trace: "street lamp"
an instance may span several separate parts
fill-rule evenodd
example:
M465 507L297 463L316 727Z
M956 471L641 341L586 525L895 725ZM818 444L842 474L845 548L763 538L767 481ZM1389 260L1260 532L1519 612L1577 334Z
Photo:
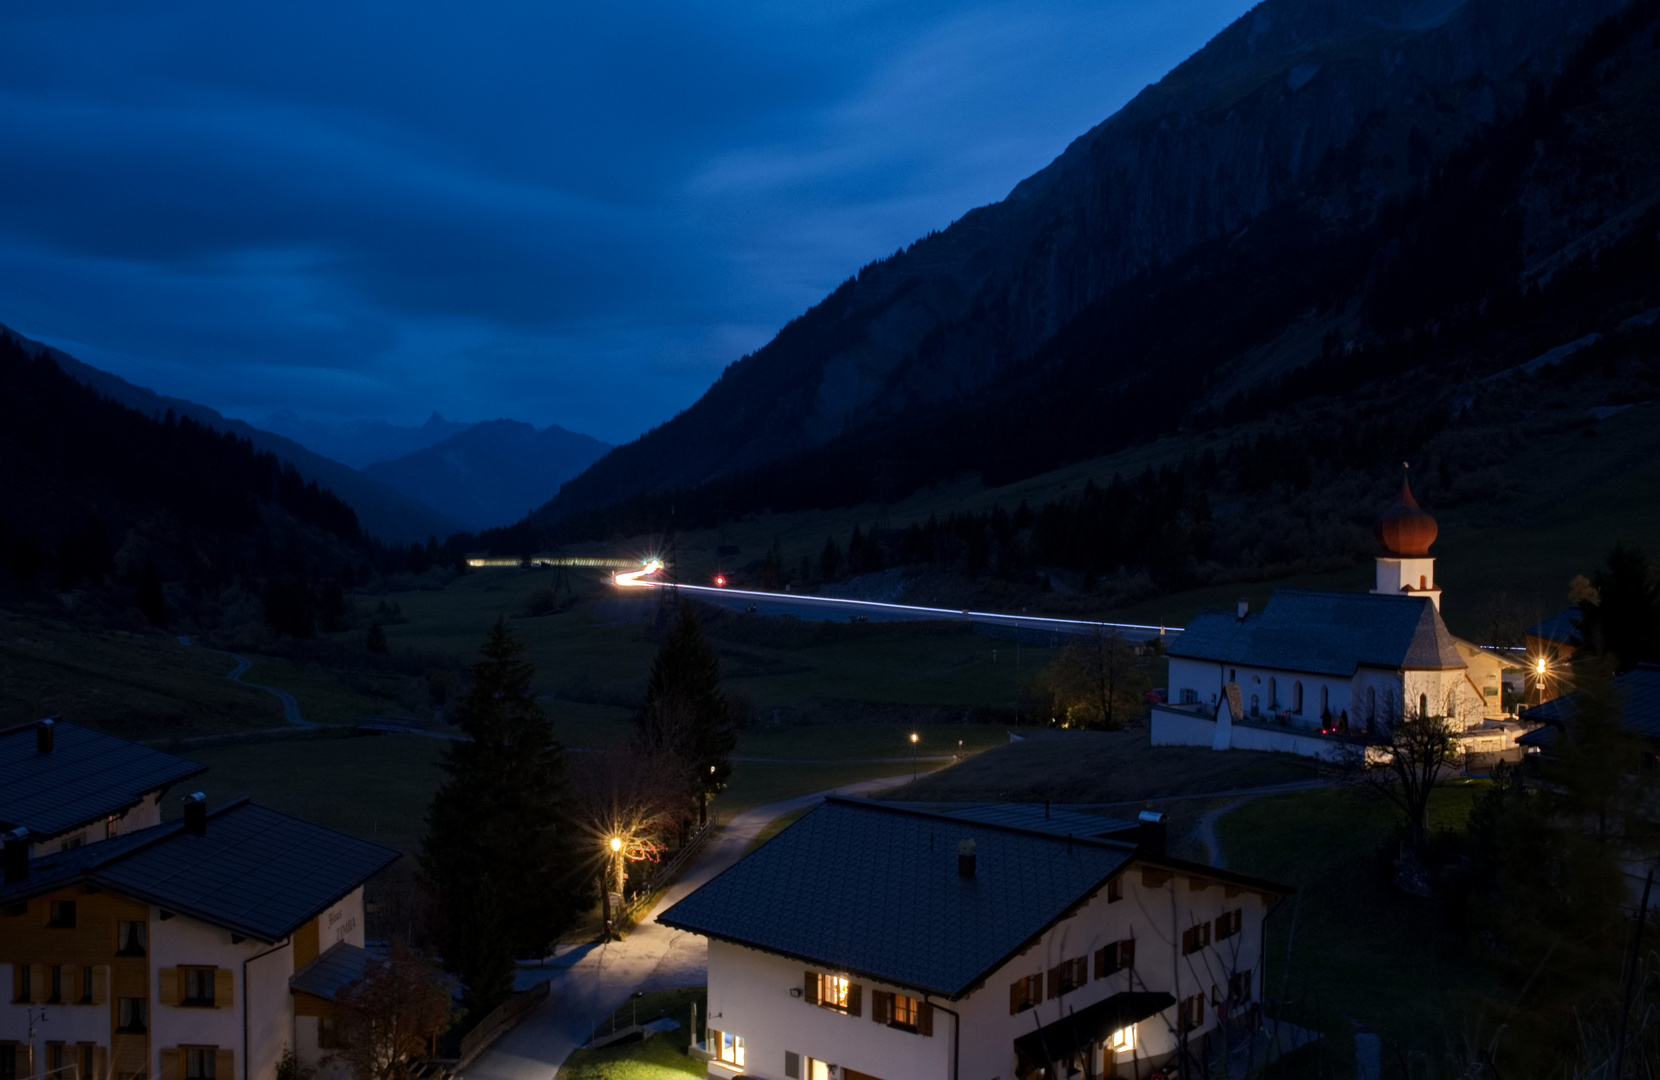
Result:
M917 779L918 771L918 765L917 748L919 740L919 735L914 732L910 734L910 741L913 751L913 782Z

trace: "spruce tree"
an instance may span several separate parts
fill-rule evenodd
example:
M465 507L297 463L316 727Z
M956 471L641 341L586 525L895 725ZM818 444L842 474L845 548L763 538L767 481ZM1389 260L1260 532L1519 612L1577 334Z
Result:
M636 717L636 739L644 751L670 753L690 772L694 789L700 793L698 811L701 820L709 800L726 786L732 772L729 756L736 743L738 722L723 692L720 680L718 655L703 634L691 604L683 601L676 621L654 660L643 705Z
M468 1017L476 1022L510 994L515 956L544 955L559 934L570 928L591 901L587 851L575 819L563 748L530 690L535 669L499 617L471 671L472 688L452 714L469 739L450 742L442 766L447 776L429 807L420 863L438 898L445 965L466 983Z

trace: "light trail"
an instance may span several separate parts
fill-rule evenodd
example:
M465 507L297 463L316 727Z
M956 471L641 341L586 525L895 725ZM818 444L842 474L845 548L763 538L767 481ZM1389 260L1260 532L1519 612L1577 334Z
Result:
M474 568L529 567L552 566L602 568L611 569L632 567L637 564L638 560L618 558L586 556L534 556L527 558L497 557L473 557L466 560L468 566Z
M619 572L614 575L614 584L620 587L627 587L648 588L662 585L662 582L646 581L641 579L646 576L660 571L663 567L661 561L653 559L647 562L643 568L630 572ZM628 565L633 565L631 561Z

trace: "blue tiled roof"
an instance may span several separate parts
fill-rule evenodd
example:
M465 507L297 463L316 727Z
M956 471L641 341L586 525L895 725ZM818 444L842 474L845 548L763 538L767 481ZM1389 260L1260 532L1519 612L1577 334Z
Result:
M1060 808L1052 808L1042 803L992 803L946 811L952 816L985 823L1002 825L1060 836L1104 838L1137 830L1140 826L1133 821L1103 817Z
M1613 679L1613 689L1621 704L1620 725L1629 731L1660 742L1660 664L1645 663ZM1570 723L1578 703L1579 694L1571 694L1529 709L1522 714L1523 720L1549 725L1522 737L1519 741L1527 745L1550 746L1555 742L1554 730Z
M0 827L7 829L23 826L43 839L134 807L149 793L205 772L207 766L71 723L55 722L52 751L42 754L36 747L37 725L32 723L0 731Z
M399 857L400 852L243 801L210 813L205 835L192 834L177 820L84 847L31 860L28 879L0 889L0 905L39 895L79 880L267 942L279 941Z
M832 798L660 916L661 924L790 956L809 964L853 973L957 998L1102 885L1134 857L1134 848L1121 843L1060 837L981 823L952 816ZM958 875L959 840L977 842L976 875L969 880Z
M1574 606L1557 613L1526 629L1525 636L1562 644L1577 646L1581 641L1579 626L1582 614L1578 607Z
M1262 612L1240 619L1231 611L1208 609L1199 613L1169 649L1170 656L1272 669L1349 677L1361 666L1391 669L1460 669L1466 666L1431 600L1425 596L1324 592L1283 589L1276 591Z
M341 990L362 978L369 965L377 959L373 953L345 942L337 942L296 973L290 979L290 989L333 1001Z

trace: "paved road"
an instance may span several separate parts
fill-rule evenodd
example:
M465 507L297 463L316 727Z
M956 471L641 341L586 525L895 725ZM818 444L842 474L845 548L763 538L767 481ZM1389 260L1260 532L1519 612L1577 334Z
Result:
M624 941L577 947L560 954L550 967L520 969L519 987L523 989L547 978L553 983L549 999L465 1071L466 1080L551 1080L568 1055L588 1038L593 1026L626 1003L634 992L703 985L706 981L706 940L658 925L656 916L736 862L754 838L774 819L815 804L829 794L864 795L908 781L904 776L862 782L758 807L736 816L711 842L689 869Z

